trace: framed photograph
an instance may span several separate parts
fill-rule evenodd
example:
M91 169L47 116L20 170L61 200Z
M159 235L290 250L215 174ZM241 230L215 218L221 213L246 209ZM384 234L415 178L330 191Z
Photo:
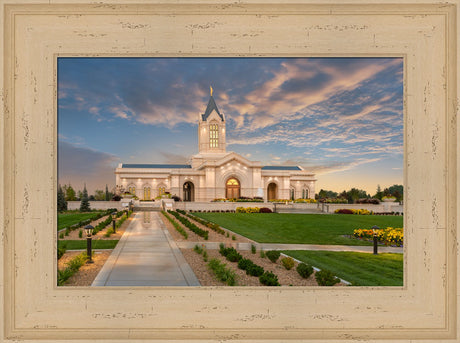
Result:
M458 2L426 3L410 0L395 5L384 1L342 3L301 1L292 4L215 1L179 2L171 4L159 2L138 3L118 1L94 4L65 1L42 3L31 0L7 1L2 2L2 101L4 112L0 126L2 133L0 162L3 166L0 179L3 259L0 275L2 316L0 332L3 342L27 340L53 342L72 340L136 341L286 341L313 342L319 340L335 341L388 340L403 342L422 340L437 342L458 339L458 245L458 123ZM155 58L298 58L376 58L401 61L403 77L404 228L404 286L390 287L126 287L57 287L57 238L58 130L58 65L61 58L127 58Z

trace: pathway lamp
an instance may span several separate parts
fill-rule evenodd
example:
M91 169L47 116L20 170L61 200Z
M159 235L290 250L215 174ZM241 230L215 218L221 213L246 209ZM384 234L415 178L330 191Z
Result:
M112 215L113 227L113 232L116 233L116 218L117 212L114 212L110 215Z
M88 259L86 263L94 263L92 259L92 235L94 227L92 225L88 225L84 227L84 228L87 238L87 255Z
M379 227L374 225L372 228L373 232L373 254L376 255L378 254L378 237L377 230L381 229Z

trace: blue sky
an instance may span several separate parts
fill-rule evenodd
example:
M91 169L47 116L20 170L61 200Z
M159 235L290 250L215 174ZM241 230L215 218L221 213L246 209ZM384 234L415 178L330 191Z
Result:
M118 163L185 163L191 155L198 153L197 130L199 114L204 113L209 97L209 86L214 87L213 95L220 110L227 118L227 151L234 151L251 160L261 161L265 165L300 165L317 174L317 192L322 188L339 192L355 186L374 194L379 183L382 188L403 183L403 62L400 58L96 58L58 58L58 177L61 184L71 183L74 188L82 189L85 182L90 193L97 189L112 188L115 184L114 169Z

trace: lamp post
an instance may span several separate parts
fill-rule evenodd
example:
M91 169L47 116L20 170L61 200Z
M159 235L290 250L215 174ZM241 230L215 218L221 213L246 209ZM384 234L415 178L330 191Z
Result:
M88 259L86 263L93 263L92 256L92 233L94 228L92 225L88 225L84 227L87 237L87 253Z
M379 227L374 225L372 228L373 232L373 254L376 255L378 254L378 249L377 230L381 229Z
M116 233L116 218L117 212L114 212L110 215L112 215L113 225L113 232Z

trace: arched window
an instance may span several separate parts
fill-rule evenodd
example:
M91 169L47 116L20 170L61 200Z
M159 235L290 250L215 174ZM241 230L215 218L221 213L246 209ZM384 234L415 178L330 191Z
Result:
M295 200L295 192L294 188L291 188L290 191L290 198L291 200Z
M165 188L164 186L160 186L158 189L158 192L159 196L160 196L165 194Z
M219 137L218 128L218 124L210 124L209 128L210 130L209 134L210 140L210 148L218 148Z
M135 188L134 186L130 186L129 188L128 186L128 192L133 195L137 194L135 192Z
M309 191L308 189L304 189L303 192L303 199L308 199L309 197Z

